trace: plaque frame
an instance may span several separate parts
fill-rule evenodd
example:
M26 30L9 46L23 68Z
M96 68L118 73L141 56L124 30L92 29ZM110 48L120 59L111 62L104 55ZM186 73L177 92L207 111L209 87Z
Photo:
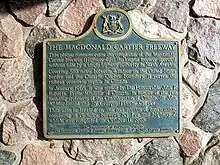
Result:
M149 38L142 35L136 30L128 13L125 11L121 9L117 8L106 8L108 9L104 9L96 14L89 29L83 34L79 36L72 38L56 38L48 39L44 40L43 45L43 98L43 133L45 138L50 139L93 139L124 138L141 138L156 137L160 137L177 136L181 134L182 130L182 124L181 117L182 119L181 110L181 99L180 99L182 91L181 86L182 81L181 62L181 58L180 58L182 53L180 47L180 40L175 39L171 38ZM124 134L117 135L111 134L113 135L102 135L104 136L96 135L48 135L47 131L47 127L46 102L46 70L46 49L47 43L48 45L50 41L76 41L86 37L86 36L92 32L93 29L95 33L95 34L102 39L109 41L114 41L121 40L125 38L130 35L131 32L133 31L141 38L145 40L152 41L172 41L177 42L178 46L178 54L176 55L179 55L178 60L179 58L178 64L179 64L178 68L179 72L178 82L179 86L178 93L179 93L178 97L178 101L179 105L178 104L179 111L178 109L179 126L179 130L178 130L174 133L167 133L161 134L163 133L157 134L159 133L141 134L128 134L122 135ZM118 11L124 14L128 17L130 25L129 29L127 33L121 37L114 38L106 37L101 35L96 28L97 27L96 22L97 18L103 13L107 11Z

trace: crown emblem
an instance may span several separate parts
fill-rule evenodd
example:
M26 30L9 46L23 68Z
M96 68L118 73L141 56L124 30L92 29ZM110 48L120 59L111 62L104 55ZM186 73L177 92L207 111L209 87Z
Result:
M102 31L103 34L115 35L124 33L123 25L121 24L121 20L123 16L119 14L117 15L113 15L101 16L105 19L104 20Z

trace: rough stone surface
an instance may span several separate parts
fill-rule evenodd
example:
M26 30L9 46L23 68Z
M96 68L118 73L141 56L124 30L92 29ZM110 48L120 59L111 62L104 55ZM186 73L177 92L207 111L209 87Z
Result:
M39 130L42 126L41 124L42 120L38 109L33 101L29 101L22 103L23 104L15 105L12 109L11 108L7 114L3 123L3 142L8 145L23 143L27 141L29 141L37 139Z
M183 151L186 155L187 156L192 156L196 154L201 148L200 136L199 135L197 132L189 129L184 129L181 135L177 138L180 146Z
M22 160L20 165L62 165L71 165L71 162L65 154L65 153L47 148L43 147L36 146L32 145L27 145L23 151Z
M132 20L132 22L134 25L135 29L137 29L138 33L139 33L145 37L152 38L171 38L182 39L184 38L186 34L183 33L179 33L172 30L157 22L156 22L150 17L146 14L142 14L141 11L137 10L133 10L135 11L130 11L128 12Z
M136 8L142 4L143 0L105 0L105 4L107 8L120 8L124 10L131 10Z
M42 51L40 55L38 51L38 50L35 49L40 49L44 48L41 46L40 48L40 43L42 46L42 42L46 39L53 38L60 38L61 36L57 29L54 27L48 25L40 24L39 25L32 29L26 41L25 45L25 49L30 58L34 58L36 53L39 57L41 55L42 57Z
M3 101L3 99L0 95L0 124L1 124L6 114L7 110L5 105Z
M18 0L20 1L14 0L9 0L9 5L13 13L16 17L19 20L25 24L30 25L36 25L40 21L46 10L46 2L43 0Z
M179 148L175 141L171 138L165 139L167 138L158 138L160 139L155 139L150 146L146 146L145 149L146 154L142 156L134 165L163 165L183 165L183 160L180 154Z
M16 158L16 157L15 153L8 151L4 150L0 150L0 164L3 165L11 165L15 162Z
M1 76L0 83L0 91L3 97L7 100L11 102L15 102L30 98L33 98L35 95L34 77L33 72L33 67L32 63L30 59L26 57L22 58L21 58L13 60L1 60L0 63L0 78Z
M21 55L23 49L22 49L24 44L23 39L23 32L22 27L12 16L8 14L9 15L0 16L0 48L1 46L0 53L0 58L2 57L6 58L17 57Z
M104 140L81 140L66 141L63 146L64 150L67 154L70 157L75 160L86 162L89 164L93 164L97 161L104 162L120 162L132 149L132 139L112 139L106 140L102 139Z
M220 156L219 158L220 152L220 137L218 136L214 137L213 138L208 145L206 149L203 153L200 154L199 158L193 161L190 165L219 165L220 163Z
M188 62L185 66L182 71L183 78L195 93L199 96L203 95L207 92L210 85L215 81L217 74L214 70L208 69L202 66L197 63L193 62Z
M219 34L220 28L220 20L211 19L205 18L198 18L196 19L191 19L190 21L190 25L188 29L188 39L187 37L188 50L189 58L196 61L205 66L208 68L215 68L215 64L212 62L220 63L220 53L219 55L220 49L220 32Z
M0 120L0 165L101 165L192 165L220 165L220 86L220 80L214 82L220 72L220 0L214 0L100 0L9 0L0 2ZM80 140L72 139L51 140L43 138L42 104L43 50L43 41L48 38L76 37L83 34L90 27L94 14L107 5L127 9L135 28L135 32L148 39L155 38L162 39L171 38L179 41L179 52L182 81L181 86L181 119L183 130L182 134L176 137L162 138L98 139L84 139ZM213 136L215 137L208 143Z
M195 94L184 84L181 85L182 89L181 94L182 92L181 99L181 112L183 113L181 113L184 120L189 120L193 118L195 114L196 109L195 109L198 102L198 100Z
M219 131L220 131L220 92L220 77L211 87L209 91L206 103L205 103L200 112L194 119L193 122L196 126L207 132L209 132L213 133Z
M57 20L58 25L63 32L70 34L78 35L80 34L90 27L90 26L86 25L88 22L88 18L92 15L98 12L101 8L100 3L99 5L99 0L83 0L79 1L73 1L59 16Z
M183 33L186 28L187 24L187 21L189 17L189 9L188 0L160 0L155 3L155 7L154 5L151 10L148 14L157 21L161 23L167 27L179 32Z
M199 16L203 16L212 17L220 19L220 1L218 0L196 0L194 5L193 7L193 11Z
M143 0L143 2L139 8L138 6L138 10L139 10L144 13L148 13L152 11L153 7L156 5L157 1L158 0Z
M141 157L145 155L145 151L144 147L142 148L137 152L133 155L132 154L132 158L131 156L128 161L126 161L125 165L133 165L137 163Z
M48 0L48 5L47 12L48 16L56 16L62 12L72 0Z
M0 2L0 20L6 16L8 15L6 8L4 4L5 3Z
M180 51L181 55L180 62L181 60L180 65L181 63L181 68L183 69L185 65L188 61L187 46L186 39L185 39L181 41Z

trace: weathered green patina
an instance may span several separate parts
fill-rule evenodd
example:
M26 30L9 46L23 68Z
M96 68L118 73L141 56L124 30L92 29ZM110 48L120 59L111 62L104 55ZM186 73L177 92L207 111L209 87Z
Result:
M69 39L49 39L44 42L44 78L43 82L44 86L43 92L44 98L44 135L48 138L113 138L134 137L165 136L174 135L180 133L180 85L179 52L179 45L178 41L165 39L154 40L145 38L139 35L133 28L129 17L126 12L119 9L106 9L96 15L92 26L83 36Z

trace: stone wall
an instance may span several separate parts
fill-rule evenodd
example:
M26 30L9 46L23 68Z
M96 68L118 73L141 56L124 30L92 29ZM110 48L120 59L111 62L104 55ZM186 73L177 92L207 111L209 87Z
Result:
M7 165L16 164L25 165L148 165L220 165L220 79L218 75L220 71L220 0L214 0L128 0L107 0L103 1L97 0L44 0L10 0L0 4L0 121L1 126L0 141L0 165ZM42 101L41 97L42 69L42 41L47 38L75 37L81 35L89 28L94 14L106 7L118 7L127 10L133 21L135 27L142 35L152 38L174 38L181 41L182 77L182 83L181 104L183 133L178 137L158 138L126 139L80 140L46 140L42 134Z

